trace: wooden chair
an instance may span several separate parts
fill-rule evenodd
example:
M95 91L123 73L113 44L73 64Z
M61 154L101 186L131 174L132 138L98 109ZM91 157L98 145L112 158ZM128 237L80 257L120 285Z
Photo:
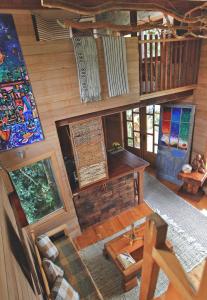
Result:
M155 290L160 267L164 271L170 282L168 289L165 294L157 299L162 300L207 300L207 260L206 260L198 290L193 289L192 284L176 256L175 255L172 250L168 249L165 244L168 226L162 218L155 213L148 218L145 230L144 249L140 295L139 300L153 300Z

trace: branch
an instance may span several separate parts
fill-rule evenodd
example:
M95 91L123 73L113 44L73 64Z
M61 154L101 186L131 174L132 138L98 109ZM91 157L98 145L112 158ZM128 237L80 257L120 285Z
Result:
M169 24L169 23L165 25L156 23L150 22L136 26L126 25L118 25L108 22L104 22L98 21L93 23L91 22L74 22L70 20L66 20L62 22L58 19L57 22L64 29L69 28L67 29L72 28L80 30L99 29L111 29L112 31L119 32L139 32L147 30L155 29L168 30L178 30L180 29L188 31L199 30L207 30L207 26L191 25L180 25L176 26Z
M153 10L162 12L172 17L181 22L191 24L200 22L199 17L195 17L191 18L190 17L182 16L172 9L167 8L159 4L155 3L144 3L146 2L140 3L130 2L125 0L113 1L109 1L99 4L91 6L87 6L83 4L74 3L74 0L41 0L42 7L55 8L62 9L76 14L83 15L95 15L111 11L125 10L126 11L151 11ZM186 13L189 15L189 12Z
M19 169L20 172L31 181L37 186L39 185L33 180L35 179L32 178L21 169Z

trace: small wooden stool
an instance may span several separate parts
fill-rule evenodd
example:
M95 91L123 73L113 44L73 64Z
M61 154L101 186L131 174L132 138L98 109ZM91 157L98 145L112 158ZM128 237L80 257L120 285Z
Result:
M189 194L196 196L196 195L198 196L200 188L202 187L207 177L207 172L206 172L203 174L196 171L197 172L186 173L180 172L178 175L178 179L182 180L184 182L182 186L182 191Z

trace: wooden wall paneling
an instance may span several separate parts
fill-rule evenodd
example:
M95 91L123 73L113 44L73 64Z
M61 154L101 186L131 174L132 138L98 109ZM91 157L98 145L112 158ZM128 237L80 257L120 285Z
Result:
M179 47L179 51L178 66L178 86L182 86L181 76L182 68L182 58L183 44L184 43L180 42Z
M14 217L7 195L2 178L0 176L0 249L1 247L0 256L0 283L1 299L7 300L11 300L15 299L20 300L35 300L38 296L34 292L22 271L19 264L14 256L12 252L11 243L16 241L12 239L10 230L8 228L8 221L13 228L15 234L19 239L19 236Z
M139 55L139 74L140 90L140 94L141 96L144 92L143 83L143 62L142 64L143 58L143 46L140 42L138 45L139 53L138 51ZM141 35L139 35L138 40L139 41L141 41Z
M166 43L165 46L165 62L164 60L165 70L164 68L165 72L164 70L165 74L165 80L164 89L167 90L168 84L168 68L169 64L168 55L169 43Z

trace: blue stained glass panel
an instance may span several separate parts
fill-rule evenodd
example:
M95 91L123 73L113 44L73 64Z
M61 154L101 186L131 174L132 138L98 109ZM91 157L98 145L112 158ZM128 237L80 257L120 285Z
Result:
M181 110L181 108L176 108L176 107L172 109L172 122L180 122Z

